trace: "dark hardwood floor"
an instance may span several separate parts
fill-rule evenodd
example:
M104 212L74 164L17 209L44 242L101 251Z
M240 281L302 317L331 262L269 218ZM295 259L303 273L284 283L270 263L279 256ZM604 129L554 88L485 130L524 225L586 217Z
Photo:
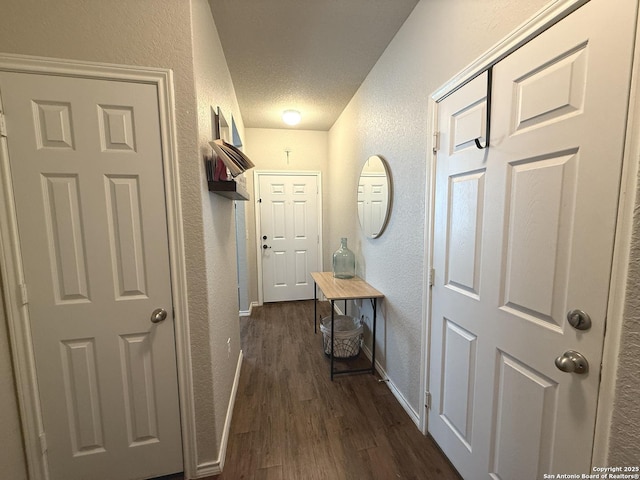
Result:
M265 305L254 309L251 317L241 319L241 335L244 358L223 473L215 478L221 480L258 479L317 480L338 479L460 479L458 475L431 439L422 435L384 383L378 382L378 377L368 374L336 376L332 383L329 377L329 361L322 350L322 333L313 333L313 300ZM321 312L329 313L328 303L322 303Z

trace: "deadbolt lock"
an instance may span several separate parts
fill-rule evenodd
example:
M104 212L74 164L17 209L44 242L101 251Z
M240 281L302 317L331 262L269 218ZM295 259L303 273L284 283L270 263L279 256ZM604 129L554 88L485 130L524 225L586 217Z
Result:
M571 326L578 330L587 330L591 328L592 324L591 318L587 313L583 311L578 309L574 309L567 313L567 320Z

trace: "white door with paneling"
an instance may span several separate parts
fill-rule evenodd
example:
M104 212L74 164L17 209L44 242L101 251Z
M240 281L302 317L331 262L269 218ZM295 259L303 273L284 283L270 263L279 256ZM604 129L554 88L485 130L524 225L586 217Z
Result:
M385 173L363 173L359 179L357 194L357 198L358 218L360 219L363 232L367 237L376 237L379 233L384 225L385 217L387 212L388 192L388 182Z
M166 213L157 90L155 85L36 74L0 73L0 93L6 118L8 150L25 282L25 300L29 315L44 428L43 443L52 480L146 478L183 471ZM151 321L155 309L166 311L166 320L161 313Z
M429 431L465 479L535 480L547 473L590 473L598 390L622 162L635 20L635 0L622 0L614 8L607 2L593 0L495 65L493 71L490 148L478 150L473 139L485 140L487 72L442 100L438 107L440 146L437 156L434 238L434 269L431 335ZM581 353L589 363L588 373L562 371L555 360L572 350ZM568 322L568 312L577 309L587 312L593 324L586 331L575 328ZM567 371L579 363L568 357L559 364Z
M314 297L314 283L310 274L314 271L321 271L320 252L320 191L319 174L273 174L256 172L259 222L259 256L261 261L263 302L272 302L310 299Z

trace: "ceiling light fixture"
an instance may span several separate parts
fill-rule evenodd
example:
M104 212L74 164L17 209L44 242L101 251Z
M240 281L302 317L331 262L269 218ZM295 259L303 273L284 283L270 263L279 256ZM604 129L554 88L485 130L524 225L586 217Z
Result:
M282 118L285 123L289 125L293 126L299 123L301 119L301 115L299 111L293 110L287 110L283 112Z

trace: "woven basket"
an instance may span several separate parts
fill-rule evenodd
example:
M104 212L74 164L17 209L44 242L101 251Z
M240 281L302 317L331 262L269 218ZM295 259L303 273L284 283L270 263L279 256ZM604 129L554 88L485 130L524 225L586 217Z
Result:
M334 358L347 358L356 357L359 353L363 335L363 328L361 322L351 316L341 315L334 315ZM323 335L323 346L325 355L331 355L331 316L322 318L320 328Z

